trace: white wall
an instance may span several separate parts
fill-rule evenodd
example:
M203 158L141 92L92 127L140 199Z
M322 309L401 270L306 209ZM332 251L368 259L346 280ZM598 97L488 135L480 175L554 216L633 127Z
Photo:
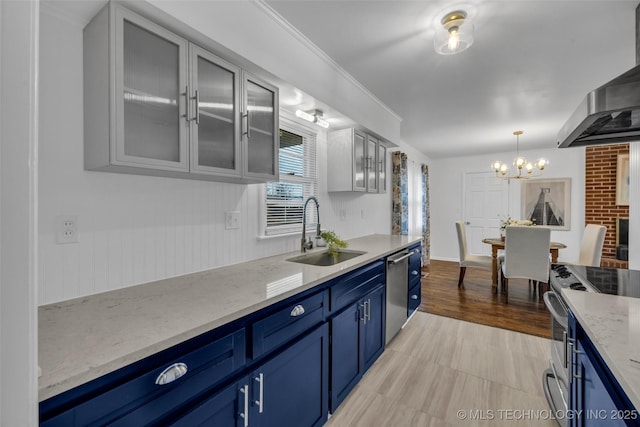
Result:
M37 86L38 36L39 1L0 1L0 50L2 54L0 64L0 208L0 408L0 426L37 426L37 313L36 309L37 255L37 150L38 139L37 130L38 98Z
M83 165L82 23L72 23L43 9L41 20L41 86L40 221L39 304L63 300L299 249L299 236L284 238L258 239L261 201L260 185L244 185L85 171ZM323 229L333 229L345 239L367 234L390 232L391 194L327 194L326 189L326 132L318 136L319 197ZM55 244L55 216L67 214L78 215L79 244ZM227 231L224 226L225 211L241 211L241 229Z
M479 172L490 171L490 163L496 159L511 160L515 153L505 153L498 155L493 154L432 160L430 169L431 199L431 214L432 226L431 230L432 256L435 259L458 261L458 248L454 222L463 218L463 177L466 172ZM551 236L551 240L565 243L568 247L559 252L559 260L573 262L578 260L580 243L584 226L585 190L584 192L585 179L584 175L585 161L584 148L572 148L568 149L556 149L520 151L527 158L545 157L551 162L541 178L552 178L571 177L571 229L567 231L553 230ZM518 181L512 181L510 185L509 201L510 207L508 213L514 218L520 218L520 187Z

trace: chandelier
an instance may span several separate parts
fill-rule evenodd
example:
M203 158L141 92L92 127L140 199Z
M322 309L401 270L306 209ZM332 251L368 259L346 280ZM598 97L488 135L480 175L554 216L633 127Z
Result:
M545 166L549 164L548 160L541 158L537 160L533 163L528 161L519 154L519 137L524 131L514 131L513 133L516 137L516 156L512 163L516 168L514 175L508 175L509 167L506 163L499 161L492 162L491 168L496 172L496 177L507 180L514 179L527 179L534 177L541 176ZM537 171L533 173L535 168ZM526 171L526 175L522 173Z

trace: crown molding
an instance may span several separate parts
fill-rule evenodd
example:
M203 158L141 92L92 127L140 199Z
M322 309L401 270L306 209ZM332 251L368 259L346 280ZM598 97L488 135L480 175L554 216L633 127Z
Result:
M281 15L263 0L254 0L250 2L253 4L284 29L318 57L331 67L348 81L355 86L368 97L390 114L397 120L401 122L402 118L382 101L365 87L321 49L290 23Z

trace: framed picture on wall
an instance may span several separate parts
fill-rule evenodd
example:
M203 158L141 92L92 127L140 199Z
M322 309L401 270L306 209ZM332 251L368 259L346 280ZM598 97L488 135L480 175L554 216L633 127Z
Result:
M619 154L617 157L616 182L616 205L621 205L628 206L629 204L629 154Z
M521 188L521 218L533 221L536 226L546 226L553 229L562 230L570 230L571 197L571 178L554 178L552 179L535 179L522 181Z

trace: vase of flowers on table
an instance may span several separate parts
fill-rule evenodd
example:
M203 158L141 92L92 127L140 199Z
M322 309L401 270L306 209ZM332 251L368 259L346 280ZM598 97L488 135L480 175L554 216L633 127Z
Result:
M504 242L506 227L509 226L533 226L534 222L530 220L523 220L513 219L509 216L500 216L500 230L501 238Z

